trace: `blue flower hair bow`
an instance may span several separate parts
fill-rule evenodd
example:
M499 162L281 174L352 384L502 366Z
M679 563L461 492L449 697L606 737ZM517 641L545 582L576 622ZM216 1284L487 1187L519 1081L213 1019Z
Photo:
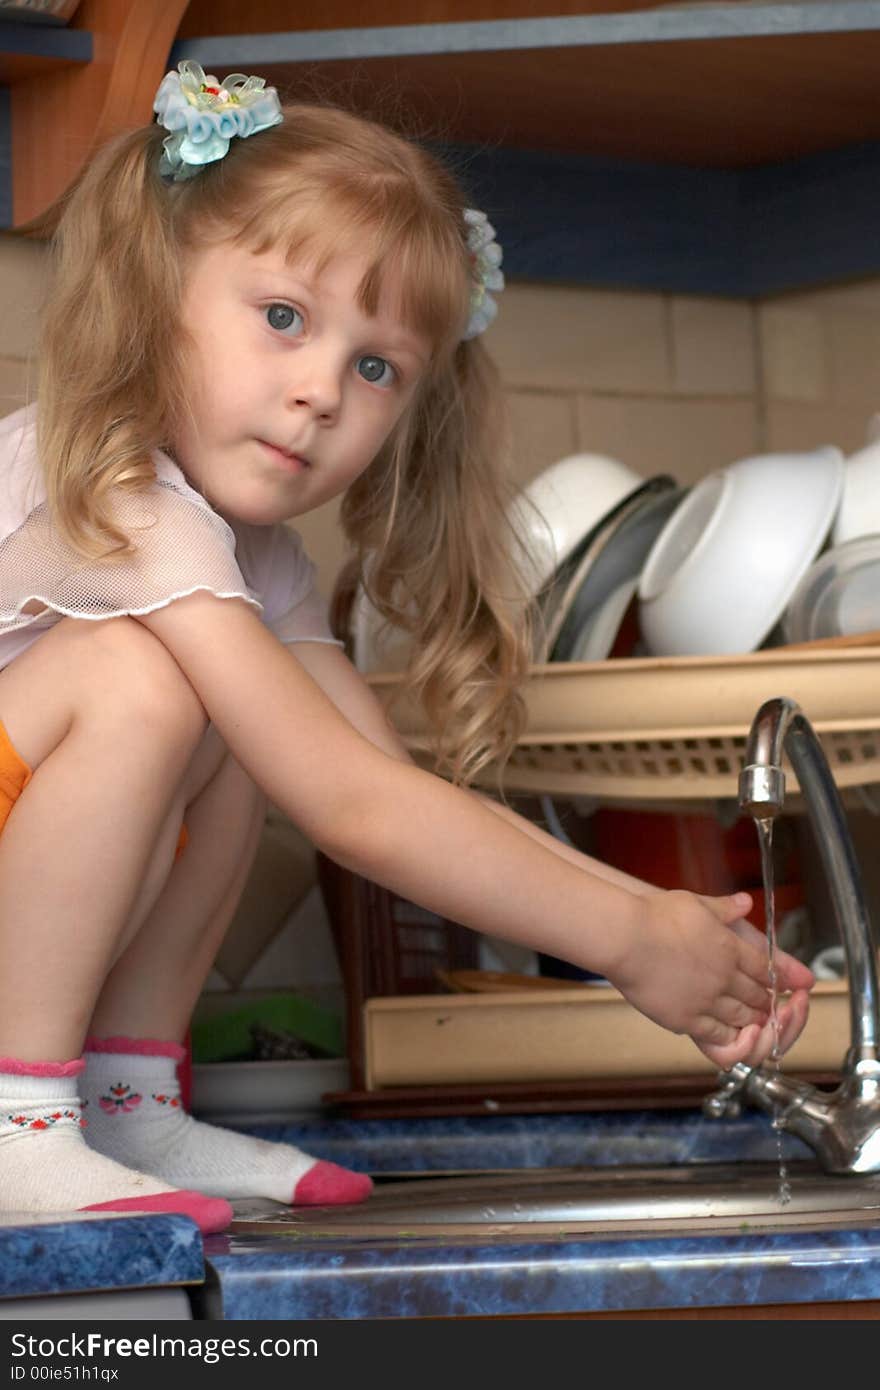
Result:
M505 286L505 279L500 267L503 252L495 237L495 232L485 213L474 209L465 209L464 217L467 228L466 242L471 258L473 270L473 286L470 305L470 315L463 337L465 341L480 334L492 323L498 312L497 304L490 291L500 292Z
M193 177L206 165L224 157L233 137L244 138L280 123L283 119L276 89L265 85L265 79L238 73L230 74L221 84L214 76L206 75L198 63L186 59L179 63L177 72L167 72L159 87L153 104L159 123L172 134L162 143L164 151L159 168L159 173L178 182Z

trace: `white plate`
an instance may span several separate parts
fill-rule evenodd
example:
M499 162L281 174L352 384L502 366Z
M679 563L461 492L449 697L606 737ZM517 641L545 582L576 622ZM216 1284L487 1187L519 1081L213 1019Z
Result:
M588 620L575 642L568 660L575 662L586 662L603 660L607 658L612 649L623 619L636 592L637 577L626 581L613 591Z
M682 499L683 493L670 476L659 475L645 483L609 512L576 550L566 565L562 567L548 598L548 605L543 614L547 646L553 661L570 661L579 635L611 593L627 579L637 580L643 563L659 531Z
M197 1064L192 1067L192 1111L197 1117L215 1122L236 1125L282 1123L323 1112L323 1093L348 1090L350 1083L350 1069L348 1059L318 1059L301 1061L255 1061Z

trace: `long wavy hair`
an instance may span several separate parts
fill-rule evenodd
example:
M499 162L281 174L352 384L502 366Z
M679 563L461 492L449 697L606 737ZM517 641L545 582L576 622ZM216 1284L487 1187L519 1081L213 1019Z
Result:
M427 151L376 123L326 105L289 105L282 124L246 140L234 139L227 155L187 182L168 184L157 173L164 131L155 124L124 135L99 151L65 198L54 227L54 275L43 320L39 359L38 438L49 503L58 530L82 555L109 563L132 548L113 511L118 488L145 489L154 479L151 451L171 446L186 409L187 341L177 326L186 256L209 243L231 241L255 252L278 248L291 260L305 254L323 264L351 250L367 258L358 299L366 314L375 313L388 275L392 276L403 322L433 343L433 358L412 403L377 457L343 497L341 522L370 599L388 621L410 632L412 656L404 688L422 703L434 735L435 768L458 781L469 782L489 764L502 765L525 722L522 689L530 652L522 543L513 529L500 391L493 366L480 340L461 341L471 293L471 262L465 240L464 199L455 177Z

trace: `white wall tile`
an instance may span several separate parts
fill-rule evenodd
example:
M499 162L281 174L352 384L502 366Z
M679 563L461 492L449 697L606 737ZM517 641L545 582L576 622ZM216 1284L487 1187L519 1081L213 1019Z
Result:
M5 357L27 358L36 347L38 313L46 287L48 264L48 251L45 243L0 233L0 322L3 326L2 340L0 349Z
M750 304L714 298L672 297L669 303L669 323L672 347L673 387L676 393L691 395L724 396L744 396L754 394L757 384L754 311Z
M623 461L645 478L665 472L687 485L712 470L754 453L758 445L758 417L755 402L730 400L584 396L579 401L579 440L581 448L605 453Z
M576 401L573 393L561 393L519 390L508 392L506 400L511 437L511 464L513 476L519 485L524 485L552 463L575 451L577 446L577 416Z
M518 283L506 289L498 317L486 336L486 343L507 385L525 388L618 390L628 392L667 392L672 386L663 296L659 295L590 290Z
M768 399L813 402L826 400L830 392L830 366L825 317L819 308L788 303L771 303L760 306L758 316L761 351L761 364L764 390Z

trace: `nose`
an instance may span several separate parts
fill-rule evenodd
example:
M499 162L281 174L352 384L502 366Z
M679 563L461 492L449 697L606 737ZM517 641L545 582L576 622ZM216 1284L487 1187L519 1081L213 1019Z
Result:
M291 409L298 411L307 411L320 423L332 423L338 415L342 396L342 368L331 353L314 348L303 347L297 352L288 390L288 403Z

